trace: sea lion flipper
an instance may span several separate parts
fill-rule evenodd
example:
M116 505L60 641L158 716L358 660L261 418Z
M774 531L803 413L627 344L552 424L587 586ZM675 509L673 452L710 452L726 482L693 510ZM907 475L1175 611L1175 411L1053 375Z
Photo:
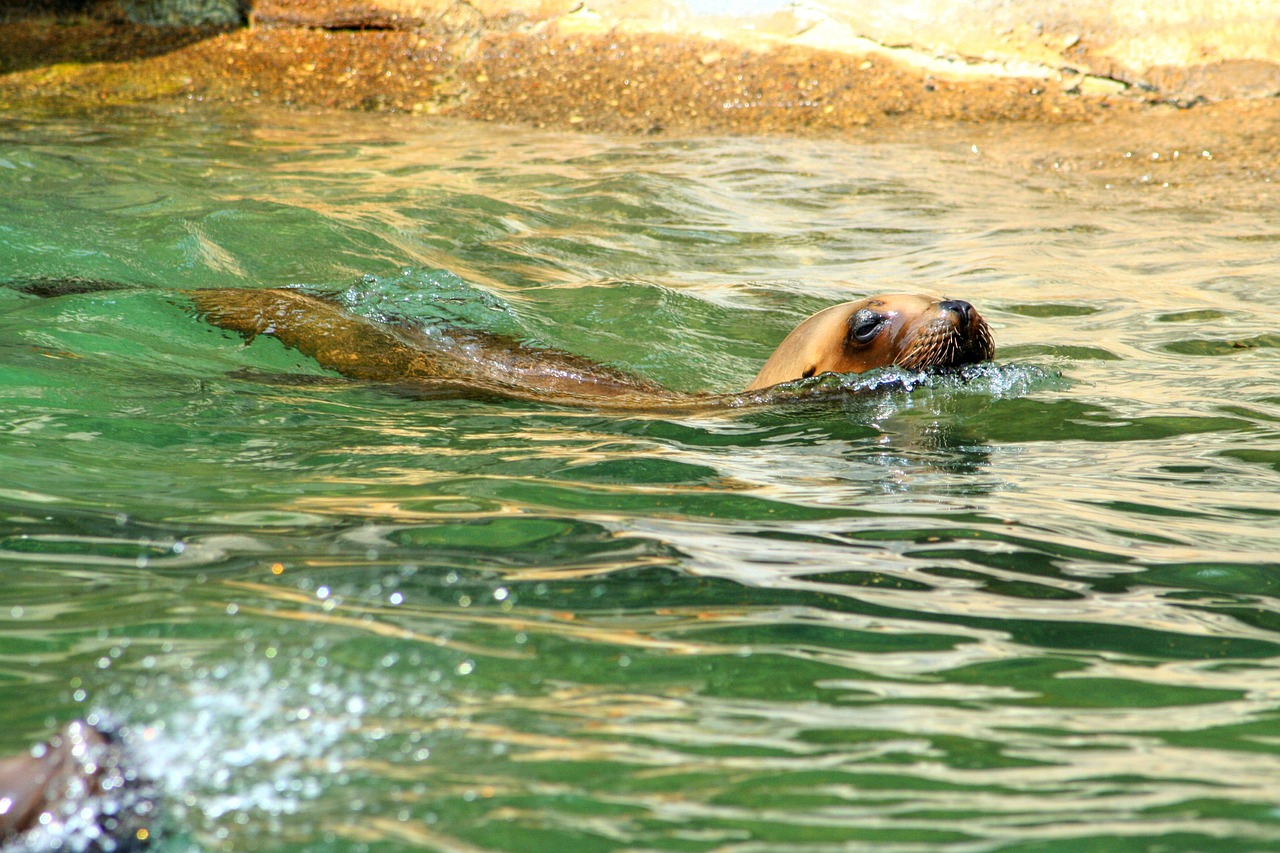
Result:
M43 832L74 815L77 820L92 820L105 838L111 838L114 844L99 849L136 849L154 833L148 827L155 802L151 783L143 781L128 764L123 744L112 735L84 722L72 722L49 741L21 754L0 759L0 846L16 841L22 845L33 831ZM45 849L44 842L34 846Z
M45 761L30 753L0 759L0 844L34 826L44 808L45 792L58 768L59 760L57 756Z

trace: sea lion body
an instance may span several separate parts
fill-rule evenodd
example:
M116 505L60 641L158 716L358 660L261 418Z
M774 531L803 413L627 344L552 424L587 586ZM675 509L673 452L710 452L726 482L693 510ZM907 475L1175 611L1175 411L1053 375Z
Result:
M991 358L995 352L987 324L969 303L907 294L885 295L833 306L807 318L785 338L754 380L741 394L691 394L671 391L645 378L562 351L530 347L506 336L453 327L425 329L405 324L380 322L352 314L335 303L289 288L263 289L208 289L188 292L201 315L211 324L252 337L267 334L349 378L398 385L424 396L492 396L614 408L673 408L740 405L773 401L780 396L769 391L777 385L824 373L855 373L895 365L917 370L976 362Z
M352 314L335 303L291 288L263 289L208 289L187 292L206 322L245 335L246 339L267 334L351 379L397 385L425 396L494 396L524 399L625 404L629 401L679 402L700 397L671 391L647 379L563 351L531 347L512 338L458 327L426 329L402 323L385 323Z
M787 383L826 373L857 373L895 365L914 371L973 363L993 358L994 346L987 323L970 303L908 294L890 294L835 305L810 316L789 333L745 390L734 393L688 393L671 390L643 377L560 350L533 347L507 336L453 326L422 327L405 322L385 322L353 314L334 301L291 287L273 288L214 288L181 292L210 324L252 338L266 334L316 360L319 364L352 379L387 384L416 397L494 397L567 405L629 410L695 410L781 402L833 393L798 388ZM120 289L126 285L86 279L66 278L9 282L15 289L45 298Z

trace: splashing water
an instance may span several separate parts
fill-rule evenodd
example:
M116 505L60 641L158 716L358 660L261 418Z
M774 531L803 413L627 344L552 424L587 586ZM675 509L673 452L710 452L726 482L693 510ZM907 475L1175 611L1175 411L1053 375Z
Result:
M355 314L384 322L411 320L427 326L444 323L503 334L514 335L521 331L509 304L488 291L469 284L452 272L438 269L404 268L395 276L365 275L337 296L343 307Z

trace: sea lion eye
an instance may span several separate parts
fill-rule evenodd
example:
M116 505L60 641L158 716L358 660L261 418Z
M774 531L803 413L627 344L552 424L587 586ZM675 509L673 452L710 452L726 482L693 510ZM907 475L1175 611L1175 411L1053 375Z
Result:
M886 318L870 309L864 308L854 314L849 321L851 338L860 343L868 343L875 337L883 326Z

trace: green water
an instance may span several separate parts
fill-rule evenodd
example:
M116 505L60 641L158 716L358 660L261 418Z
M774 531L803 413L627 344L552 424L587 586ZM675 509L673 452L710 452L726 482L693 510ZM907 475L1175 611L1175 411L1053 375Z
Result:
M1280 847L1280 374L1276 218L1261 175L1226 175L1212 188L1072 175L973 152L962 132L874 141L612 139L367 116L195 111L0 119L0 277L81 276L128 282L137 289L43 300L0 289L0 752L16 751L77 716L111 715L166 795L166 850L731 851L1256 851ZM1000 363L965 384L942 382L835 403L702 416L622 416L520 403L410 400L379 387L279 378L326 372L265 337L250 344L196 320L178 290L286 284L341 290L361 311L481 326L621 365L685 390L741 388L793 323L821 306L881 291L921 290L972 300L993 324Z

